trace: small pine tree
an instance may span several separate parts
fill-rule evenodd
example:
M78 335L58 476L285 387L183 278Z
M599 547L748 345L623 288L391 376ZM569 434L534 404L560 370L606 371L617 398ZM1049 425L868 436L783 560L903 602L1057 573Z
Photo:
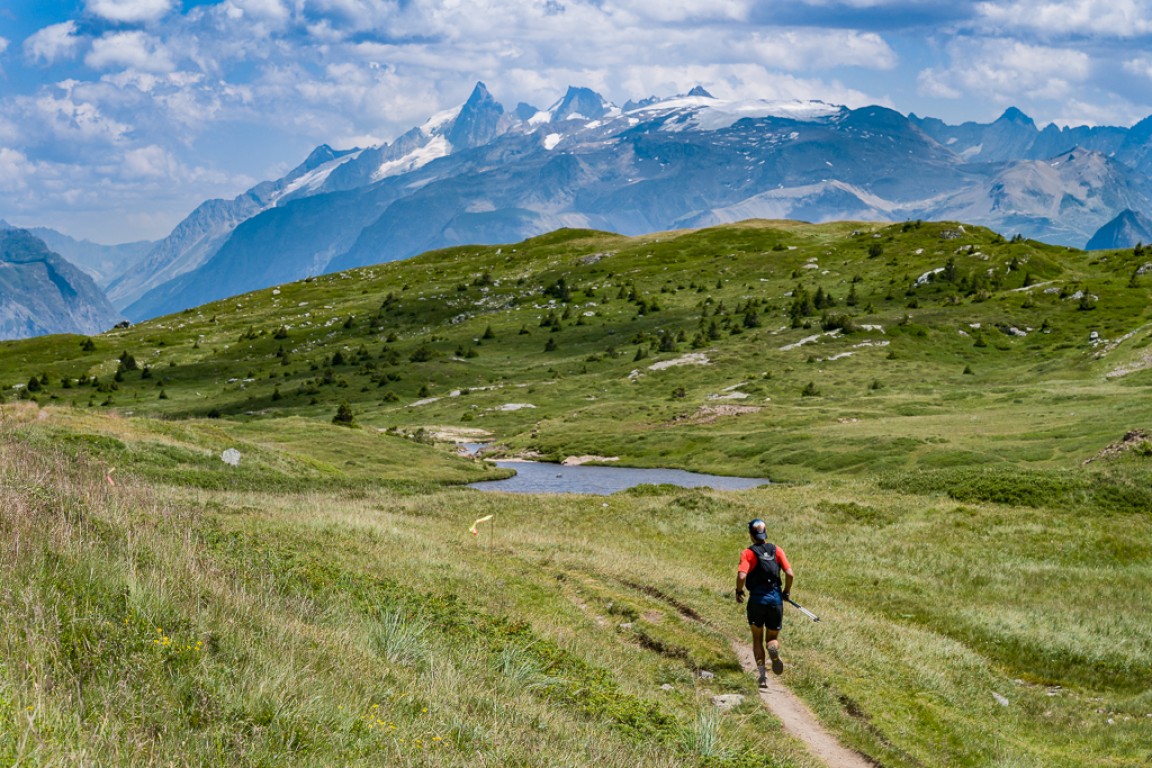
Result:
M545 345L544 350L546 352L551 352L557 350L557 345L555 339L550 337Z
M820 395L820 393L814 382L809 382L804 388L800 394L804 397L816 397Z
M332 420L333 424L344 426L354 426L354 415L350 405L346 401L339 405L337 412Z
M485 340L491 340L497 338L490 324L486 328L481 338Z

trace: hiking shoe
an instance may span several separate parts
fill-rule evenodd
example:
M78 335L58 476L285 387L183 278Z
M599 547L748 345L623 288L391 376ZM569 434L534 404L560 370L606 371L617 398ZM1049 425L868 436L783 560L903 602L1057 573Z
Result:
M783 673L784 669L784 665L778 651L773 651L769 650L769 655L771 659L771 667L774 674L779 675Z
M768 684L767 675L765 669L762 667L759 672L758 683L759 688L764 689L768 688Z

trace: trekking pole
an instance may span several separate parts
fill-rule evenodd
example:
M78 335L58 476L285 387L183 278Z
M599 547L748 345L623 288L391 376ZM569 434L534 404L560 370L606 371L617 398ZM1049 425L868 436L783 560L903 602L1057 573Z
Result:
M820 621L819 617L810 611L789 598L786 600L803 614L808 617L813 621L816 622Z

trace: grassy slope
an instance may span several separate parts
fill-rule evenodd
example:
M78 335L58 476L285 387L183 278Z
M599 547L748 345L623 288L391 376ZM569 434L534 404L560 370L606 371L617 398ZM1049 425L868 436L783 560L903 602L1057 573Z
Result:
M1008 243L985 230L935 224L920 226L811 225L771 222L631 239L578 231L545 236L516 246L455 249L254 293L100 336L86 353L79 337L47 337L0 345L0 381L11 387L46 374L49 383L36 399L154 416L265 419L290 415L327 420L347 401L362 425L406 429L457 423L488 430L514 450L620 455L626 463L673 465L786 479L807 479L829 470L853 472L1026 461L1052 467L1088 456L1146 418L1138 393L1152 381L1148 276L1129 281L1140 259L1127 252L1091 254L1029 242ZM792 327L789 312L796 288L833 295L837 305L801 318L805 327ZM696 409L726 403L761 406L759 413L695 424ZM834 336L820 335L823 311L871 328ZM649 369L693 351L706 355L710 365ZM952 259L956 280L913 283ZM122 352L131 353L139 368L114 379ZM569 295L545 291L565 279ZM1078 291L1099 298L1082 306ZM536 406L508 412L513 402ZM817 397L801 396L810 383Z
M213 750L239 753L244 763L348 761L528 764L759 764L739 748L753 743L772 765L808 759L751 705L720 718L704 703L708 692L748 689L725 645L743 632L738 611L724 600L744 519L769 516L800 573L797 594L825 617L819 625L789 625L790 681L850 743L887 765L1136 765L1148 762L1152 642L1147 629L1149 471L1140 451L1082 466L1112 439L1148 423L1148 287L1133 253L1086 254L1031 242L1004 243L989 232L946 225L879 227L770 222L629 240L600 233L559 233L512 247L451 249L404 262L283 286L98 337L90 353L72 336L3 344L0 382L48 374L41 401L81 406L40 412L7 409L6 542L24 542L20 557L6 557L5 623L29 627L26 642L6 645L0 703L14 728L0 750L52 763L82 753L99 762L209 761ZM511 451L619 455L627 462L759 475L800 482L741 495L649 489L604 499L505 497L437 487L437 481L465 482L485 472L480 466L393 434L448 424L484 428ZM819 311L793 327L787 312L797 286L832 293L857 324L883 326L785 347L821 332ZM206 655L156 662L151 623L205 641ZM52 461L52 448L117 467L125 480L114 492L93 466L82 483ZM368 713L378 703L404 736L382 739ZM462 531L488 511L498 515L489 539L473 540ZM709 421L698 408L754 404L762 410ZM339 401L351 403L361 430L328 425ZM911 284L952 257L955 281ZM695 350L711 364L648 369ZM152 371L127 371L110 387L123 350ZM165 726L144 702L151 696L177 719ZM131 631L90 636L98 617ZM83 509L87 526L53 513L59 507ZM239 468L219 461L225 447L243 452ZM703 666L719 674L703 688L692 673ZM104 418L104 409L165 419ZM855 308L844 301L857 275ZM552 311L560 330L541 327Z

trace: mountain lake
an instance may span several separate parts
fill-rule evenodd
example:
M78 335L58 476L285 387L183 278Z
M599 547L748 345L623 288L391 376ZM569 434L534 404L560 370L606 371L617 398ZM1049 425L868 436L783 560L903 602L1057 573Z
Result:
M741 490L754 488L771 483L768 479L721 476L675 469L641 468L595 465L566 466L562 464L517 460L494 462L497 466L515 470L517 474L511 478L471 483L469 487L485 491L552 494L573 493L607 495L643 484L659 485L666 484L689 488L706 487L718 490ZM468 445L469 452L474 452L476 447Z

